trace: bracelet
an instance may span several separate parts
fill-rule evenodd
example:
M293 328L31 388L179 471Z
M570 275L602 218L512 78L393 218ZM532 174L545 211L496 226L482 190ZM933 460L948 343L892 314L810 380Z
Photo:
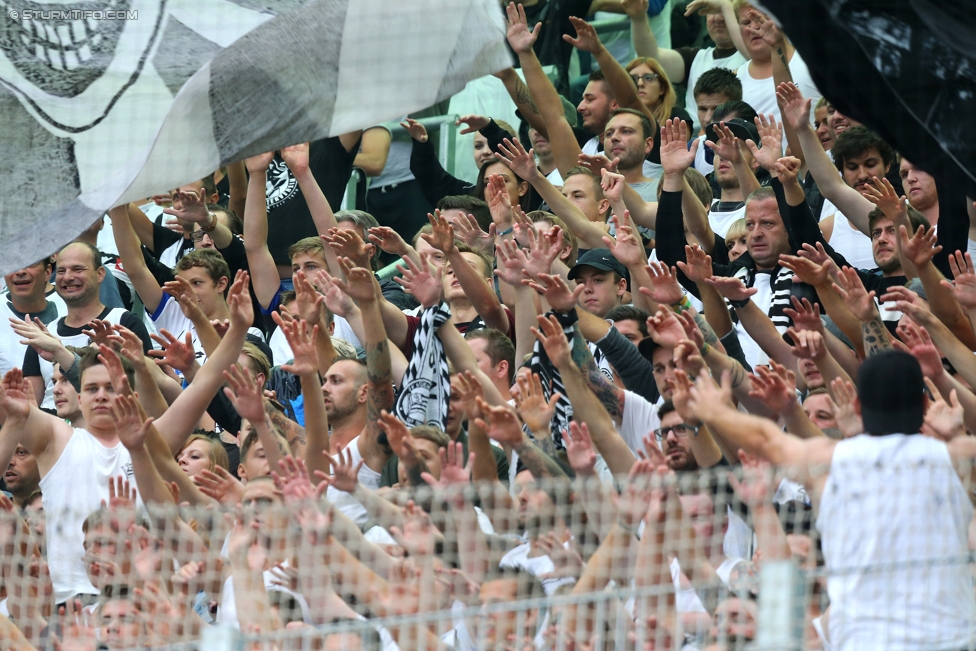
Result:
M679 314L685 311L693 309L693 307L690 301L687 296L682 296L682 299L675 303L670 305L674 312Z
M497 232L496 234L498 237L502 237L507 235L513 233L514 229L514 225L505 230Z
M211 211L208 213L211 219L207 226L202 226L200 229L207 233L211 233L214 229L215 230L219 222L217 217L214 212Z

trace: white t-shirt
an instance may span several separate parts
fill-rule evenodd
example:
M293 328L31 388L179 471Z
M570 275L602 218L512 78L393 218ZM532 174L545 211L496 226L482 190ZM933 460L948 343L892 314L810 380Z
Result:
M762 115L773 114L778 122L782 119L775 92L775 85L772 74L768 78L760 79L751 76L749 64L738 67L737 76L742 84L742 100ZM794 82L805 98L811 98L815 100L821 96L810 75L808 68L799 53L795 51L792 58L789 62L790 73ZM811 125L813 120L813 112L811 111Z
M218 624L231 626L240 630L240 623L237 616L235 596L233 585L233 576L229 576L222 585L220 605L217 612L216 620ZM283 592L292 596L301 609L303 621L310 624L313 622L308 604L302 594L295 592L276 583L278 579L272 571L263 571L263 578L266 591ZM288 562L286 561L282 565L288 568Z
M530 543L525 542L506 553L499 562L499 568L522 568L540 579L547 596L552 596L560 586L574 584L577 580L570 577L558 579L549 578L543 579L541 575L555 571L555 565L548 555L529 557L531 547ZM568 549L568 542L563 545Z
M625 390L624 408L618 432L631 450L636 454L640 450L644 450L643 437L660 427L660 418L658 412L662 399L656 404L650 402L638 394Z
M820 222L833 215L834 219L833 226L828 244L839 254L843 256L854 268L869 270L877 267L873 255L871 239L852 224L829 200L825 198L821 213Z
M715 47L701 48L696 54L689 69L685 82L687 86L685 108L693 120L696 133L702 126L699 122L697 114L697 104L694 94L694 87L702 73L714 68L723 68L734 71L747 63L742 54L737 51L727 57L715 59Z
M717 211L716 209L721 202L717 200L713 201L708 214L709 225L713 232L724 240L732 224L745 217L745 206L744 204L739 208L729 211Z
M341 512L358 526L362 527L368 519L368 513L361 503L350 494L336 489L330 485L327 490L326 497ZM380 486L381 473L373 470L364 463L360 468L358 474L358 480L366 489L377 490ZM344 448L351 453L352 463L355 467L363 458L358 447L359 435ZM333 455L333 459L338 462L338 455Z
M134 481L134 475L129 451L120 443L111 448L104 447L88 430L75 428L62 453L51 469L40 481L40 488L43 494L47 525L46 530L47 556L56 604L76 594L99 594L88 578L83 558L85 552L82 525L87 516L99 509L102 500L109 501L109 481L120 475ZM140 495L138 505L142 504Z

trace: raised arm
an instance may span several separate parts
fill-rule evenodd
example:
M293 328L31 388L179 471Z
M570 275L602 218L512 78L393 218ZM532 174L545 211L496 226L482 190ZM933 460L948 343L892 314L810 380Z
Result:
M544 137L548 139L548 133L543 116L522 79L514 68L507 68L492 75L502 81L510 97L525 120L537 131Z
M589 248L604 248L603 238L607 232L597 224L589 221L582 211L558 190L538 171L531 150L527 151L517 138L512 140L506 139L496 156L505 163L518 175L532 185L554 213L562 219L583 245Z
M558 93L545 73L533 49L541 28L541 22L529 31L524 9L512 2L506 6L509 43L518 57L529 90L545 122L547 133L560 174L564 176L576 165L581 150L571 127L565 117L561 100Z
M216 215L208 209L203 196L199 195L194 191L188 191L176 190L173 197L179 199L181 208L167 208L163 212L177 217L182 223L191 224L199 224L202 230L209 235L218 249L225 249L230 245L234 235L227 227L220 223Z
M776 89L783 117L797 134L802 150L804 161L824 197L831 201L861 232L870 237L868 215L874 207L871 202L844 182L836 167L824 150L809 119L812 99L804 98L794 83L783 83Z
M138 238L129 217L129 206L125 204L111 209L109 213L112 223L115 240L123 266L136 291L149 313L154 313L162 299L162 290L159 284L146 265L141 248L141 243Z
M156 428L172 450L178 450L192 432L197 422L223 383L223 375L237 360L242 350L246 334L253 321L253 308L248 292L249 276L247 272L239 271L226 299L230 310L230 326L220 344L198 373L191 384L183 391L170 408L156 423Z
M338 227L332 208L311 171L309 167L309 143L305 143L281 149L282 158L297 180L319 235L325 235L332 229ZM336 255L327 245L324 250L325 258L330 270L334 274L341 274Z
M631 22L631 39L637 57L646 57L655 59L659 62L673 84L682 84L686 78L686 69L683 57L676 50L660 47L651 29L647 13L648 7L648 0L622 0L621 5Z
M254 292L262 309L269 309L278 291L280 284L278 270L267 244L268 234L268 225L266 195L266 185L267 169L274 157L274 151L246 159L245 163L249 174L246 205L243 218L244 232L248 234L245 240L245 250L250 272L254 274Z

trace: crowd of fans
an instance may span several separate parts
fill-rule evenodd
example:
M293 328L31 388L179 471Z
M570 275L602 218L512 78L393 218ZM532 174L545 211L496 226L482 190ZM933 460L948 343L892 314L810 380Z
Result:
M959 188L945 186L819 95L801 58L770 18L744 0L692 0L687 15L703 15L709 46L664 48L649 19L671 3L542 1L507 6L508 40L519 67L497 72L523 120L519 128L483 115L463 116L480 172L473 184L446 172L421 121L403 118L411 142L394 142L389 125L260 154L170 192L119 207L53 255L7 275L0 332L0 465L0 648L84 650L212 644L216 630L239 629L254 649L739 649L755 641L762 566L795 560L805 585L801 645L809 649L970 649L975 641L976 601L969 561L973 527L971 461L976 455L976 282L974 205ZM598 10L627 14L636 58L618 61L585 18ZM574 46L594 60L574 117L564 110L568 56ZM334 212L354 167L374 177L365 209ZM773 600L790 598L790 586L762 585Z

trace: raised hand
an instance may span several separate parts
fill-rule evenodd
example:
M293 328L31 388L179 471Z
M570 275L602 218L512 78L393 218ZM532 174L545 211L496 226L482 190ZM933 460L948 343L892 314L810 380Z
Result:
M934 380L941 377L945 372L942 362L942 356L939 350L932 341L928 332L925 328L917 325L909 319L901 319L897 327L897 333L900 338L907 346L911 355L919 362L924 377Z
M485 416L484 420L480 419L475 423L487 432L489 437L501 444L516 447L524 440L525 435L521 428L521 425L513 410L508 406L492 406L478 398L478 404Z
M84 610L81 600L75 599L69 599L59 608L61 638L59 643L54 646L60 651L94 651L99 648L95 617Z
M42 359L51 362L55 362L55 354L65 347L58 338L51 335L36 316L31 322L30 315L26 315L23 321L14 317L9 318L10 326L18 336L23 337L19 343L30 346L35 350Z
M586 21L575 16L569 16L569 19L573 26L577 34L575 38L567 34L563 34L563 40L571 44L577 49L594 54L600 52L603 46L595 29Z
M575 289L570 290L564 279L560 275L539 274L538 278L541 283L524 278L522 282L541 294L546 300L554 311L565 314L575 309L579 297L585 289L582 284L577 285Z
M419 266L408 257L402 258L407 267L398 264L397 268L402 276L393 279L419 301L424 308L428 308L440 303L442 299L443 287L442 281L443 267L431 265L427 253L420 253L421 262Z
M307 501L315 495L315 489L310 480L308 471L303 459L287 455L278 460L278 470L272 470L271 475L276 487L281 491L285 503L291 505Z
M25 419L29 416L31 404L28 392L23 389L25 384L22 372L19 368L14 367L4 375L3 381L0 387L0 405L7 413L7 417Z
M587 424L571 421L568 430L562 433L567 455L568 462L577 475L586 476L593 476L597 457Z
M282 148L280 152L281 157L293 174L296 174L309 168L309 143L300 143L288 147Z
M534 150L526 150L518 138L509 139L505 138L499 146L495 156L504 163L518 176L523 179L528 180L533 178L539 174L534 157Z
M673 305L681 301L684 295L677 281L674 268L670 268L665 264L657 261L648 263L645 268L651 279L651 287L640 287L639 291L657 303L664 305Z
M492 219L496 227L504 231L513 223L513 210L510 198L503 179L500 175L493 174L485 178L485 199L488 204Z
M318 358L315 344L319 326L314 324L310 329L305 319L292 320L288 322L284 322L278 312L273 312L273 318L282 330L293 353L293 360L290 364L282 365L282 370L297 376L316 376L318 369Z
M716 384L710 375L706 373L701 373L691 390L691 399L688 407L695 415L699 421L709 421L714 416L731 407L731 382L728 371L722 374L721 385Z
M701 283L712 277L712 258L696 244L694 245L685 245L686 261L678 261L677 266L691 282Z
M958 399L956 389L951 390L949 404L943 399L940 392L930 378L925 376L924 380L934 398L930 403L924 417L922 433L947 442L958 436L964 436L966 432L963 420L963 409Z
M857 395L854 385L849 381L837 378L831 382L831 391L836 408L835 416L838 426L846 439L864 432L862 422L856 408L855 401Z
M205 191L185 190L178 189L173 191L172 198L173 203L172 207L164 208L163 213L174 216L179 220L188 224L197 223L205 225L211 221L210 213L207 208L205 201Z
M625 210L622 216L614 215L610 219L614 225L616 236L612 238L608 236L601 238L612 255L620 262L629 268L646 264L647 256L641 238L636 233L629 211Z
M631 530L636 530L647 511L648 505L651 501L652 481L656 475L656 468L653 462L647 459L639 459L632 466L625 484L617 500L617 521Z
M563 368L572 363L571 354L569 343L561 326L555 316L546 317L538 314L537 318L540 328L531 327L531 333L539 340L551 362L558 368Z
M336 489L350 494L355 492L358 482L358 474L365 461L361 460L356 464L353 463L352 451L347 447L339 449L335 458L328 454L328 451L323 451L323 454L327 459L331 466L333 475L331 480L332 486Z
M334 278L324 269L316 270L315 277L315 282L320 291L325 295L325 304L328 310L335 315L348 318L356 308L355 304L349 296L345 294L335 282Z
M303 271L299 270L293 274L293 280L296 296L297 316L310 324L316 324L323 323L323 307L325 303L325 297L316 290Z
M691 405L691 391L693 384L690 377L697 377L698 374L689 375L685 370L677 369L674 374L672 400L676 410L682 418L684 423L693 423L697 421L696 415ZM678 348L686 348L688 346L683 343ZM678 354L678 349L674 352Z
M740 449L738 453L743 473L743 479L739 480L734 473L729 473L729 482L735 493L742 502L753 508L770 502L780 482L774 481L772 466L767 462Z
M377 422L378 426L386 433L389 444L396 456L406 463L412 463L416 461L416 456L415 449L411 446L404 444L407 439L413 439L406 425L399 418L383 409Z
M662 346L673 350L680 342L686 338L686 333L682 324L673 311L661 304L656 314L647 319L647 325L649 336L657 343Z
M405 122L401 122L400 126L404 128L410 135L413 139L422 143L426 142L428 138L428 134L425 127L421 123L414 119L410 118L406 118Z
M749 376L752 386L749 395L765 404L769 409L778 414L783 414L796 405L797 401L795 373L770 360L770 367L762 366L756 367L756 373Z
M110 510L117 510L122 511L135 509L138 497L138 491L130 484L129 480L122 476L118 476L113 479L109 478L109 498L107 506Z
M682 176L694 163L700 141L696 137L690 149L687 145L689 133L687 123L679 119L668 119L661 128L661 135L660 158L665 175Z
M463 214L459 214L453 225L455 237L474 249L479 249L485 251L490 251L494 242L496 229L493 222L489 227L489 232L485 232L478 223L474 216L470 214Z
M222 373L228 385L223 390L225 395L242 418L246 418L253 424L262 423L265 419L265 408L263 394L263 386L259 384L249 368L236 364Z
M780 257L780 265L794 272L794 282L801 282L809 284L815 287L822 287L830 283L830 274L832 267L826 264L820 264L807 257L803 257L781 254Z
M971 256L968 252L957 251L949 257L949 263L954 281L942 280L941 284L951 290L955 298L965 310L976 309L976 273Z
M533 373L530 378L520 377L516 379L519 389L519 393L515 395L516 410L523 421L533 433L540 432L549 432L551 421L555 413L556 406L562 395L558 392L553 392L548 401L545 397L539 374Z
M108 371L114 391L118 394L124 395L128 395L132 393L132 389L129 383L128 378L124 371L121 360L116 352L111 348L105 345L100 345L98 359L105 366Z
M222 504L240 504L243 498L244 488L242 483L221 466L215 466L213 471L205 469L190 478L201 492Z
M524 273L530 278L537 278L544 274L548 274L552 272L553 263L559 255L563 247L563 235L561 227L554 226L545 233L539 233L533 224L529 223L526 228L528 251L526 255Z
M460 116L455 122L455 126L461 126L463 123L466 127L459 132L462 135L464 135L476 132L486 127L490 124L490 118L484 116L471 114L469 115Z
M235 279L228 292L226 301L230 312L231 325L235 326L240 330L245 330L253 324L254 320L253 305L250 298L249 290L249 273L240 269L236 275Z
M835 289L845 301L854 315L862 322L872 322L879 314L875 299L875 291L867 292L860 278L855 270L849 267L844 267L840 272Z
M374 249L373 245L365 243L357 231L336 228L329 230L327 234L320 237L333 249L337 256L346 257L352 260L357 267L369 268Z
M496 248L496 258L497 264L494 273L502 282L512 286L521 285L523 278L523 271L528 258L514 240L501 240Z
M506 8L507 26L507 39L514 52L518 55L530 53L538 37L542 24L538 22L530 32L528 25L525 12L521 4L517 5L511 1Z
M919 226L914 235L910 237L906 228L903 224L899 229L902 254L917 267L923 266L931 261L934 256L942 250L942 246L937 244L937 236L934 228L929 228L927 233L924 226Z
M453 227L441 214L439 210L435 210L435 215L427 214L428 218L432 227L432 232L429 234L421 234L421 238L433 248L441 251L445 254L449 254L455 248L455 240Z
M195 350L192 341L192 333L188 331L185 335L185 340L181 341L166 329L160 329L160 335L150 334L151 338L162 346L161 350L154 349L149 351L149 356L153 358L158 366L169 366L185 375L190 372L196 362Z
M861 194L882 210L885 215L893 220L904 215L907 220L907 198L903 196L899 197L891 183L884 177L880 178L875 176L868 182Z
M476 418L484 417L478 404L478 399L484 400L484 390L481 384L470 370L459 373L456 377L458 394L458 400L461 405L468 420L472 421Z
M619 163L619 157L611 160L603 153L591 155L580 153L578 159L578 164L589 169L592 174L602 179L603 171L617 172L617 167Z
M819 303L815 303L811 304L809 300L805 298L801 300L794 296L790 296L793 307L784 309L783 314L791 319L797 331L804 330L809 330L816 331L824 336L824 326L822 321Z
M111 322L98 319L93 319L88 325L88 329L83 329L83 334L87 336L97 346L112 344L111 336L113 333L113 325Z
M784 82L777 87L776 93L782 116L791 127L797 131L810 126L811 99L805 99L796 85L792 82Z
M411 558L429 558L434 554L435 546L434 528L431 524L429 516L410 499L403 511L403 529L395 526L390 527L390 532L399 545L404 549Z
M786 157L780 158L776 161L773 172L782 184L786 184L792 182L796 179L801 169L802 163L798 158L791 156Z
M371 271L361 266L357 266L348 258L343 257L338 260L340 268L345 276L345 281L333 277L333 283L354 301L358 303L376 301L376 281Z
M744 284L741 279L734 277L722 277L714 276L704 281L708 284L712 286L721 294L726 298L732 301L740 301L748 299L757 293L758 288L747 288Z
M441 465L441 475L438 480L426 472L421 473L421 478L431 486L440 489L449 489L453 487L463 487L470 483L470 472L469 468L474 462L475 454L471 452L465 460L462 443L454 442L439 450L439 454ZM462 491L456 491L456 495L463 496Z
M557 535L553 530L537 539L537 544L551 559L555 567L553 571L540 575L540 579L550 579L573 578L578 579L582 574L585 564L578 552L571 545L568 549L559 540Z
M821 333L817 331L805 330L797 330L793 328L789 328L787 333L794 342L792 353L797 358L802 359L819 360L824 358L827 353Z
M716 155L722 159L731 163L736 163L740 161L741 157L740 141L725 124L726 123L722 122L711 126L719 139L715 142L706 140L705 145L714 151Z
M245 159L245 166L249 175L258 174L265 174L273 159L274 159L275 151L270 151Z
M369 229L367 235L368 240L374 245L378 247L384 252L392 255L403 256L408 254L410 247L394 229L386 226L377 226Z
M623 175L603 169L601 172L601 187L604 193L604 197L613 205L622 201L623 193L626 183Z
M119 439L128 450L140 449L144 446L145 440L154 419L150 418L144 418L138 400L138 394L131 395L117 395L112 406L113 414L115 419L117 432Z

